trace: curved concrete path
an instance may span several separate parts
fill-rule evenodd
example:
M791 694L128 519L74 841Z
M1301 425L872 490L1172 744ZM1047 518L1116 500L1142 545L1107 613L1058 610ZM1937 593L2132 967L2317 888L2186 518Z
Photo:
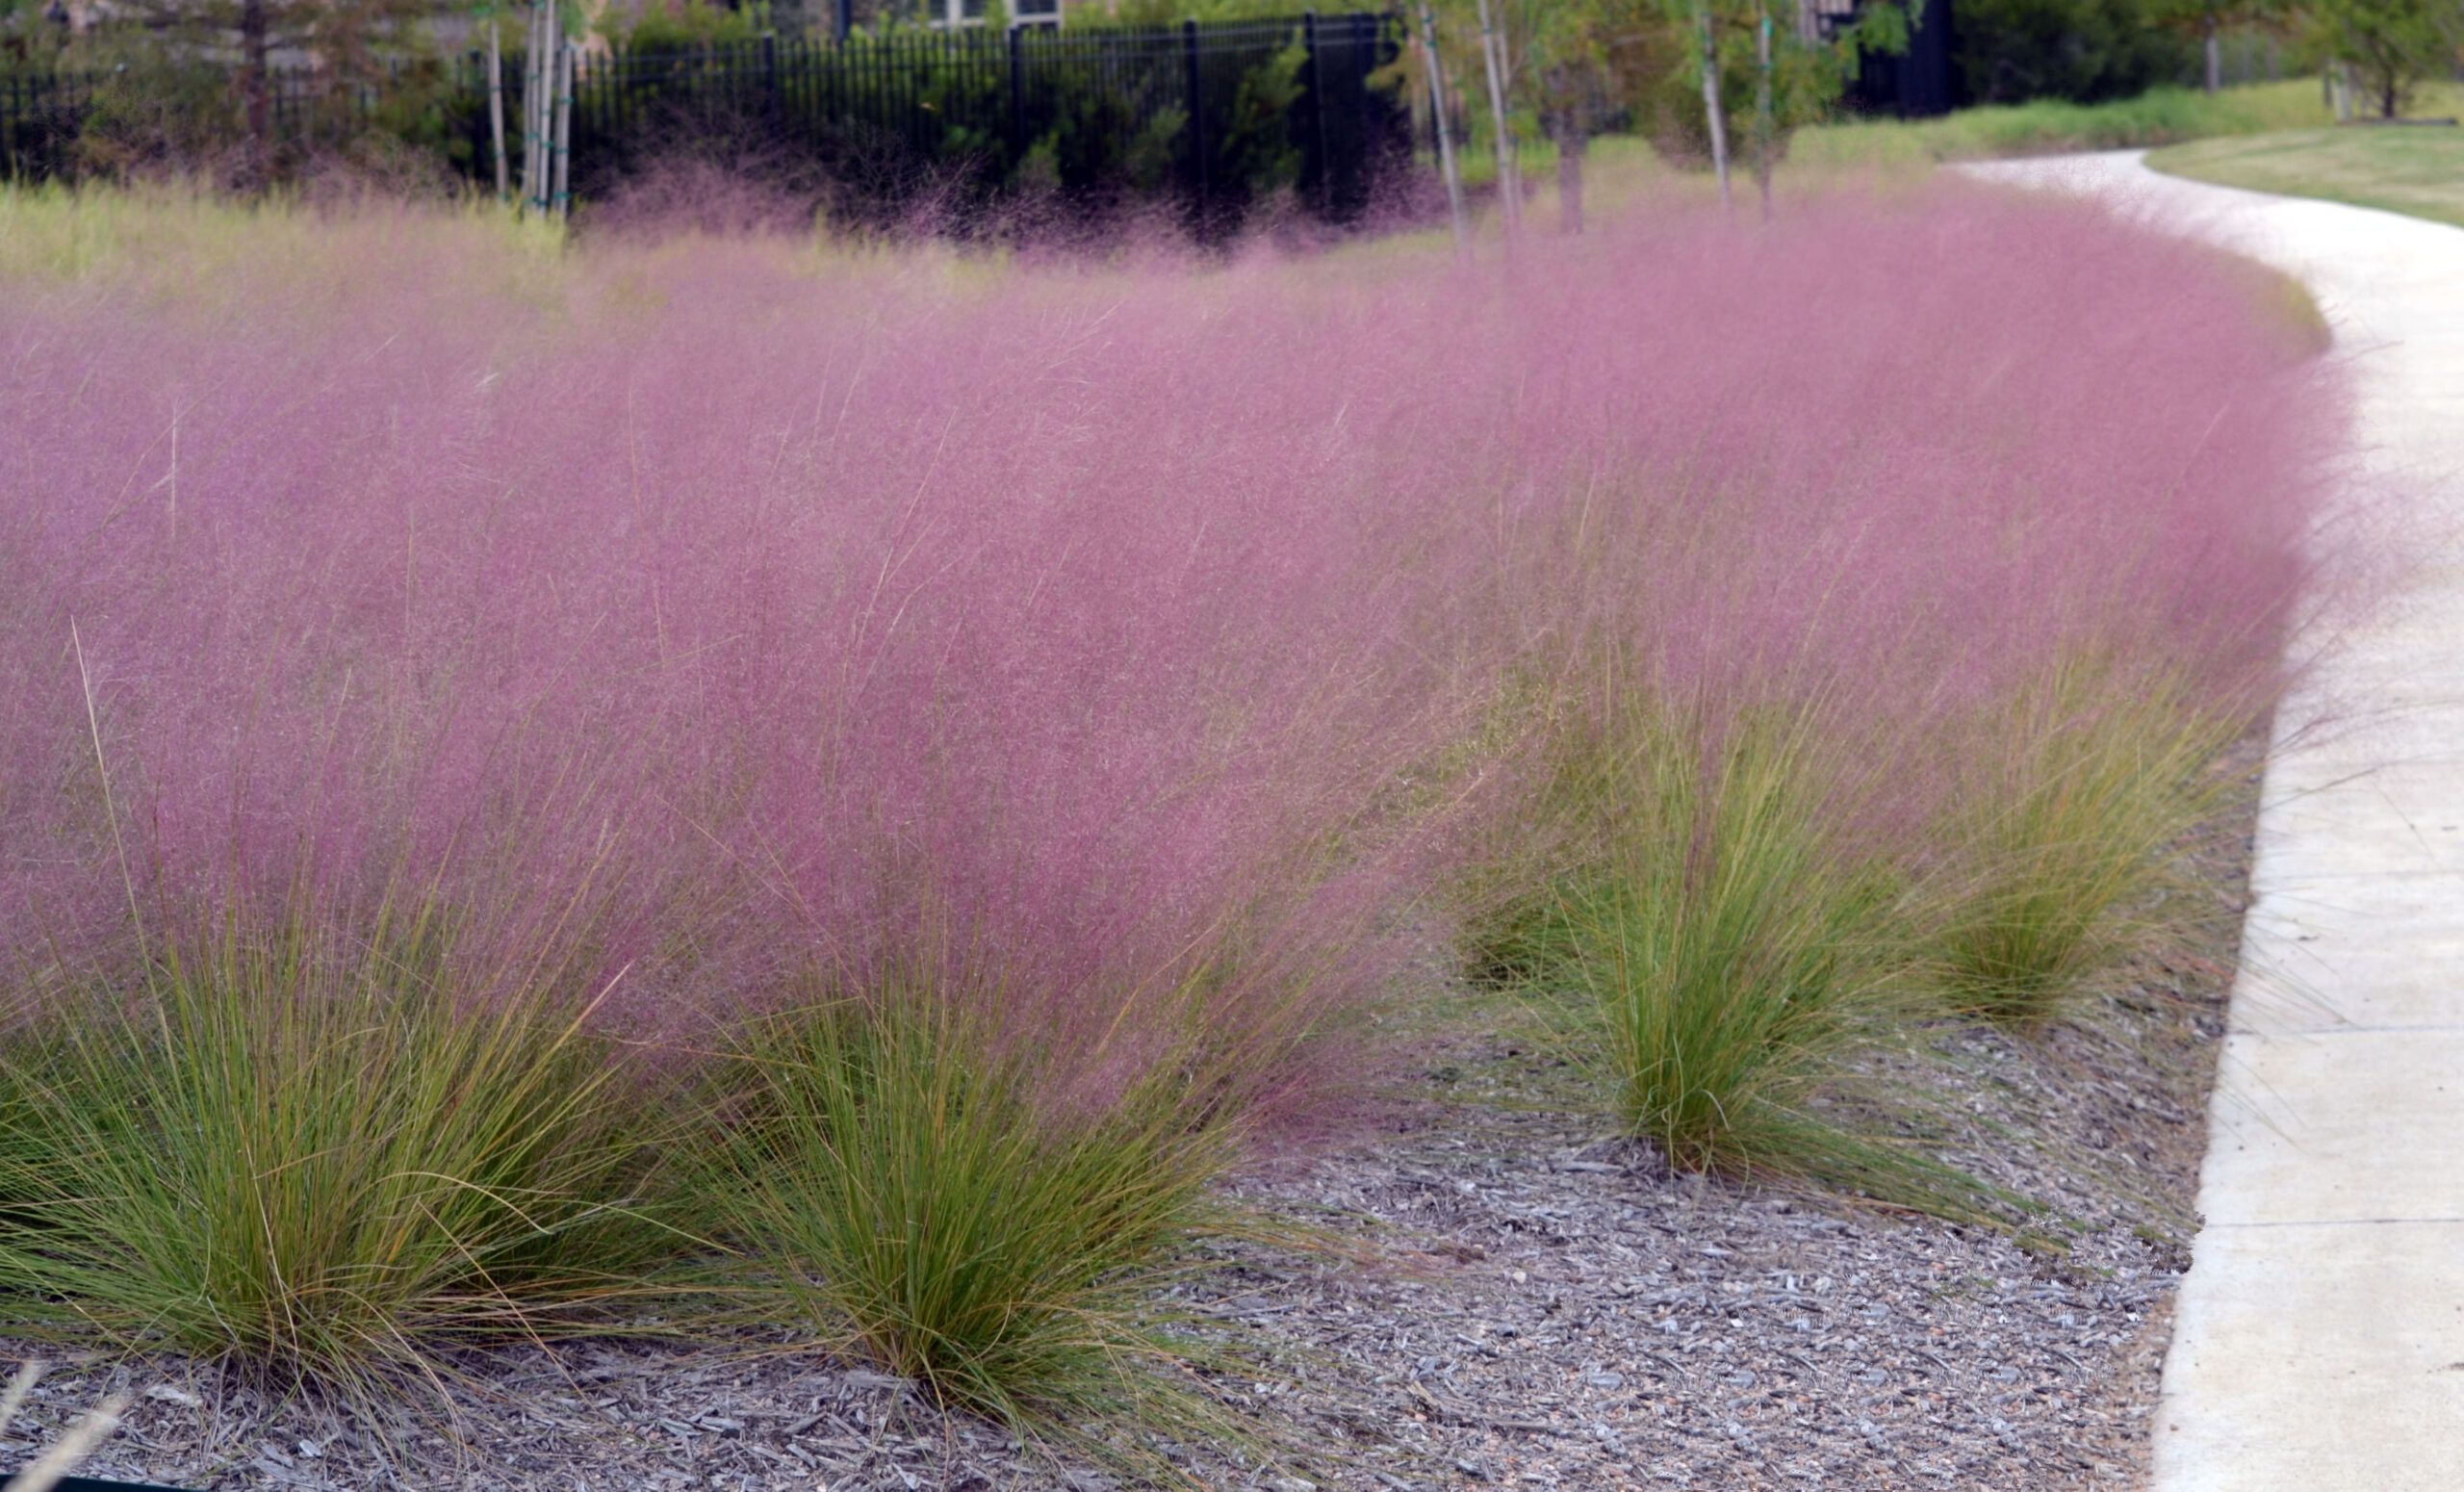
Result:
M2153 1441L2155 1492L2464 1492L2464 568L2455 540L2464 524L2464 230L2339 205L2267 196L2165 178L2121 153L1980 167L1979 175L2111 198L2298 274L2313 287L2356 374L2361 402L2353 492L2385 500L2375 539L2406 561L2388 606L2338 639L2280 715L2263 794L2249 912L2199 1195L2204 1222L2181 1294Z

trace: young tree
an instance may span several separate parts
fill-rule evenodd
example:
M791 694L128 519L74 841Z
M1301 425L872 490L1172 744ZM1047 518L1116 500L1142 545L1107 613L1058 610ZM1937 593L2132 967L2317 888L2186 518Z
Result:
M2452 0L2313 0L2309 17L2332 58L2350 65L2385 119L2397 118L2421 82L2454 65L2464 39L2464 10Z
M1569 232L1582 227L1584 147L1604 110L1627 109L1670 122L1681 104L1712 150L1725 186L1730 140L1751 139L1756 174L1767 197L1771 171L1790 129L1825 116L1852 78L1860 49L1902 51L1909 33L1904 12L1894 3L1868 4L1854 24L1826 30L1812 0L1797 0L1783 25L1781 0L1487 0L1498 43L1495 48L1508 114L1533 116L1556 145L1561 224ZM1443 45L1449 69L1460 79L1486 65L1476 47L1480 17L1478 0L1439 0L1448 20ZM1752 99L1751 111L1742 121L1732 116L1731 98Z
M260 168L273 151L273 75L277 58L291 55L315 67L328 84L348 85L379 77L385 48L404 42L437 10L432 0L134 0L120 12L173 47L193 53L234 55L251 156Z
M1588 145L1602 109L1634 93L1636 80L1666 73L1670 39L1659 11L1626 0L1569 0L1568 4L1537 6L1549 21L1533 27L1529 50L1543 125L1557 149L1561 226L1570 233L1582 231L1584 212L1584 167Z
M2221 34L2232 28L2271 26L2282 22L2286 13L2286 0L2178 0L2163 16L2169 29L2195 38L2200 45L2203 90L2214 94L2222 89Z
M1660 11L1647 0L1500 0L1502 52L1517 60L1509 70L1520 96L1536 112L1542 131L1556 146L1561 228L1571 233L1583 227L1583 170L1588 143L1600 107L1630 91L1630 80L1647 74L1661 56L1660 35L1665 29Z
M1911 39L1909 12L1896 4L1875 3L1861 7L1854 21L1826 30L1809 0L1798 0L1792 25L1783 28L1776 11L1780 0L1698 0L1719 23L1716 66L1725 79L1751 77L1753 107L1745 125L1762 213L1771 214L1774 168L1788 134L1799 126L1825 118L1842 96L1863 52L1905 52Z
M1442 170L1449 200L1450 222L1457 255L1468 254L1469 241L1461 182L1455 162L1442 56L1434 17L1428 0L1422 0L1418 7L1423 59L1426 72L1433 128L1439 144Z
M1502 193L1514 193L1513 133L1518 120L1533 120L1557 148L1561 222L1570 232L1579 230L1582 212L1582 171L1587 142L1602 106L1613 109L1631 96L1641 83L1666 72L1670 28L1662 0L1433 0L1443 66L1469 92L1493 72L1497 86L1485 110L1500 166ZM1509 196L1504 209L1519 216L1519 203Z
M1714 0L1690 0L1700 42L1698 67L1719 194L1724 208L1732 205L1725 108L1721 87L1721 63L1714 13Z
M1510 61L1506 43L1496 27L1489 0L1475 0L1480 31L1482 57L1493 119L1493 140L1498 170L1498 187L1510 242L1521 234L1521 187L1516 144L1505 97L1511 86Z

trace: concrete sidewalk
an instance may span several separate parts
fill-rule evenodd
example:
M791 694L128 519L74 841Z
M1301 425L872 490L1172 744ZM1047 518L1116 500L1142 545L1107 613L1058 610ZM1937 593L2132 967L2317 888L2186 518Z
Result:
M2362 396L2353 488L2365 502L2388 496L2375 540L2405 561L2391 605L2335 642L2281 714L2264 789L2248 919L2199 1195L2204 1222L2180 1299L2154 1440L2156 1492L2457 1492L2464 1487L2464 230L2343 206L2265 196L2164 178L2122 153L1974 167L1993 179L2086 192L2261 258L2306 279L2332 322Z

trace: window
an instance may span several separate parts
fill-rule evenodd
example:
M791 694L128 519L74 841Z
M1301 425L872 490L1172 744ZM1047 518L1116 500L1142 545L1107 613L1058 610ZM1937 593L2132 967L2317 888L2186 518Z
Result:
M930 24L943 29L984 24L988 0L923 0L922 10ZM1043 24L1058 25L1062 16L1062 0L1009 0L1008 7L1013 25Z

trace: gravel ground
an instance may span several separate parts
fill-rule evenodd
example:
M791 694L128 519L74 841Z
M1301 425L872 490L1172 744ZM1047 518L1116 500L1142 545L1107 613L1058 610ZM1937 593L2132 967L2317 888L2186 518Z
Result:
M1271 1383L1219 1383L1224 1397L1318 1449L1263 1471L1201 1453L1191 1468L1204 1484L1276 1489L1606 1488L2060 1489L2139 1486L2173 1291L2186 1248L2247 846L2242 824L2203 852L2193 896L2218 909L2201 947L2148 964L2079 1017L2028 1040L1960 1026L1925 1034L1945 1066L1883 1059L1881 1075L1925 1085L1932 1129L1953 1162L2051 1207L2037 1243L1821 1196L1677 1175L1582 1112L1573 1074L1539 1052L1500 1036L1433 1038L1373 1130L1246 1176L1233 1190L1281 1214L1311 1219L1348 1246L1322 1255L1245 1257L1181 1303L1247 1328L1281 1365ZM197 1487L582 1492L687 1487L741 1492L1105 1492L1113 1479L1053 1462L980 1422L939 1414L899 1380L748 1343L732 1350L628 1340L493 1354L461 1364L468 1379L391 1427L351 1426L330 1408L175 1362L64 1364L0 1443L7 1463L113 1386L138 1393L127 1427L87 1472ZM1481 1012L1468 1000L1452 1029L1479 1030Z

